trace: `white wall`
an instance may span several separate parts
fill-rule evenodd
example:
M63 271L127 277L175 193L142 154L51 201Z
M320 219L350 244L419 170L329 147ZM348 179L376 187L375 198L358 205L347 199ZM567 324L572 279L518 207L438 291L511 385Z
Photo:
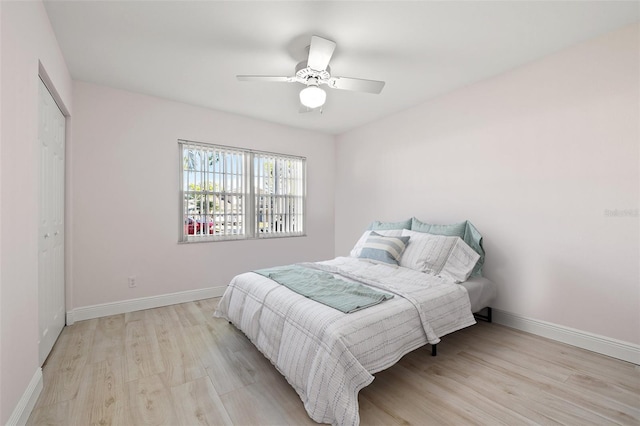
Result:
M0 291L2 295L0 310L1 326L0 369L2 376L0 383L0 424L6 423L38 369L38 350L37 245L37 181L38 147L37 142L38 120L38 84L39 60L51 80L66 109L70 111L72 82L56 41L45 10L41 2L0 2L1 36L1 69L0 78L1 92L0 199L0 227L1 231L0 252Z
M413 216L432 223L451 223L469 218L483 234L487 256L485 274L499 285L499 295L495 307L514 314L636 344L640 343L639 219L637 215L639 203L639 27L635 25L587 42L495 78L478 83L337 137L336 212L336 255L345 255L371 219L397 221ZM606 211L631 209L631 217L607 217Z
M67 149L71 159L69 171L71 254L71 282L74 297L67 309L150 296L227 285L234 275L257 268L295 262L328 259L334 255L334 140L332 136L294 129L224 113L77 81L74 85L74 108L73 143ZM178 138L303 156L307 157L308 195L307 237L191 244L177 244L180 222ZM128 275L137 276L138 288L127 288Z

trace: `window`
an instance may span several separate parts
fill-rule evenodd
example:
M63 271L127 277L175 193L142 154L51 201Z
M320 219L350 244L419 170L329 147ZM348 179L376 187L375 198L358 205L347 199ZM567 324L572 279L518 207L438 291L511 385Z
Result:
M306 176L306 158L180 140L181 217L180 232L182 242L229 240L297 236L304 235Z

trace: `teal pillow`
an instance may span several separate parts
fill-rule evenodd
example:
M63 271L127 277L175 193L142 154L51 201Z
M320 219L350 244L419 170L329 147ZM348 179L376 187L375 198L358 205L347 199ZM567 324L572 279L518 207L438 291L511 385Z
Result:
M482 241L483 237L471 222L467 221L455 224L447 225L435 225L422 222L414 217L411 223L411 231L423 232L436 235L457 236L459 237L476 252L481 255L470 276L482 276L482 269L485 258L485 253Z
M411 231L423 232L435 235L454 236L464 238L465 231L466 227L466 222L448 225L437 225L425 223L415 218L412 218L411 227Z
M392 230L411 229L412 219L406 219L408 220L397 222L385 222L375 221L370 224L367 230Z
M483 237L471 222L466 221L465 234L463 240L475 251L480 255L480 257L475 266L472 272L471 276L482 276L482 268L484 263L485 257L485 252L483 246Z
M410 238L409 236L388 237L379 234L375 232L371 232L365 243L359 256L361 258L367 258L391 264L398 265L400 259Z

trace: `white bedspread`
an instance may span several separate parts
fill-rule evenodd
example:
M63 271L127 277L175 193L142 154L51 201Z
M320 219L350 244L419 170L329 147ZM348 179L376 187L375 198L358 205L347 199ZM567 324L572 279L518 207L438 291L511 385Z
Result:
M329 261L305 265L325 270L394 293L395 297L380 304L351 314L347 314L308 299L265 277L254 273L247 273L236 276L226 290L214 315L229 320L242 330L254 344L280 371L300 396L310 417L317 422L339 425L359 425L358 392L373 381L373 374L392 366L405 354L427 343L437 344L442 336L475 323L470 307L467 291L461 286L443 279L408 269L349 257L340 257Z

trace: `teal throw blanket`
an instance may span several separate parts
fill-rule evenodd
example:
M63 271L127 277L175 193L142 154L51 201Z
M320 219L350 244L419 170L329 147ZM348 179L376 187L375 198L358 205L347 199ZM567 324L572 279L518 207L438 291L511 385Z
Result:
M296 265L291 265L253 271L259 274L271 279L295 292L315 301L326 305L345 313L350 313L376 305L394 296L391 294L376 290L361 284L346 281L335 277L329 273Z

